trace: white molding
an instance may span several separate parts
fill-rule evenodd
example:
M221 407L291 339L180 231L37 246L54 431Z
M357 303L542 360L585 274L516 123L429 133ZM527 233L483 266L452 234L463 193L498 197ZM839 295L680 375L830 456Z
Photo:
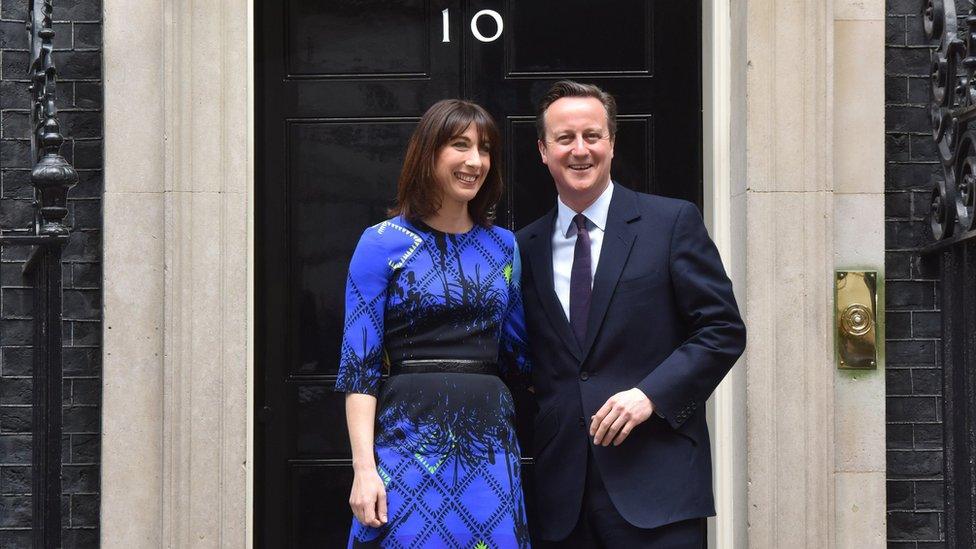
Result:
M730 0L702 0L702 55L704 216L712 237L726 266L731 272L732 256L731 196L732 192L731 137L731 52L732 46ZM739 382L741 365L736 366L716 390L709 404L709 421L713 436L713 481L717 517L709 523L709 547L723 549L736 548L736 540L744 540L747 524L737 503L745 498L742 483L735 481L745 473L741 466L745 449L743 404L744 392Z
M254 2L247 2L247 90L246 94L247 110L247 162L248 168L246 172L247 201L247 311L247 355L247 377L246 416L247 432L246 449L247 463L245 468L246 480L246 496L245 539L246 549L252 549L254 545L254 521L255 431L256 425L254 413L255 407L255 368L254 351L255 347L254 318L255 289L254 284L255 236L255 213L254 209L255 177L255 115L254 70L255 60Z

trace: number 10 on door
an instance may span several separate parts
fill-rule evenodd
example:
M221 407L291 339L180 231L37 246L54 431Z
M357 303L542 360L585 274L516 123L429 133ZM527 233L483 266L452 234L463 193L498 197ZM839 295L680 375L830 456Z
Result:
M497 11L485 9L476 13L472 18L470 24L470 30L473 36L478 40L482 42L493 42L501 36L504 26L502 17ZM496 25L496 32L490 36L483 35L478 28L477 24L480 18L485 16L489 17L495 21ZM442 43L450 43L449 28L449 20L450 22L449 8L442 10Z

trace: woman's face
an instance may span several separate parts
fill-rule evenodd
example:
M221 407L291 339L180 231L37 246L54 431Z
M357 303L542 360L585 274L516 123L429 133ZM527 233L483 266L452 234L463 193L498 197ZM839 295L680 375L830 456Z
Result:
M477 129L472 123L463 132L451 138L438 152L434 165L434 176L441 190L443 202L450 201L465 204L474 198L485 180L490 168L490 143L479 141Z

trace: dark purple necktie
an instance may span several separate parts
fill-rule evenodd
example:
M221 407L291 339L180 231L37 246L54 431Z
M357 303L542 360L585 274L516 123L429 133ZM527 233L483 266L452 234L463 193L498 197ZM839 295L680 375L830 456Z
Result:
M577 214L573 219L577 235L574 253L574 259L571 272L570 286L569 309L570 324L579 343L583 346L586 336L588 315L592 288L591 253L591 241L586 225L586 218L581 214Z

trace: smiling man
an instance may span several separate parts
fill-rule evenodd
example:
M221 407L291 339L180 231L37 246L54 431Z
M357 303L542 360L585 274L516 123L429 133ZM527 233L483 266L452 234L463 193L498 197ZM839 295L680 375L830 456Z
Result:
M744 350L745 332L724 267L695 206L687 202L637 193L610 180L616 133L616 107L614 98L596 86L560 80L542 97L537 114L538 148L559 192L556 207L517 234L523 259L523 287L527 326L534 362L533 381L540 408L535 421L536 537L554 547L701 548L705 541L704 517L714 515L709 440L705 419L705 401Z

